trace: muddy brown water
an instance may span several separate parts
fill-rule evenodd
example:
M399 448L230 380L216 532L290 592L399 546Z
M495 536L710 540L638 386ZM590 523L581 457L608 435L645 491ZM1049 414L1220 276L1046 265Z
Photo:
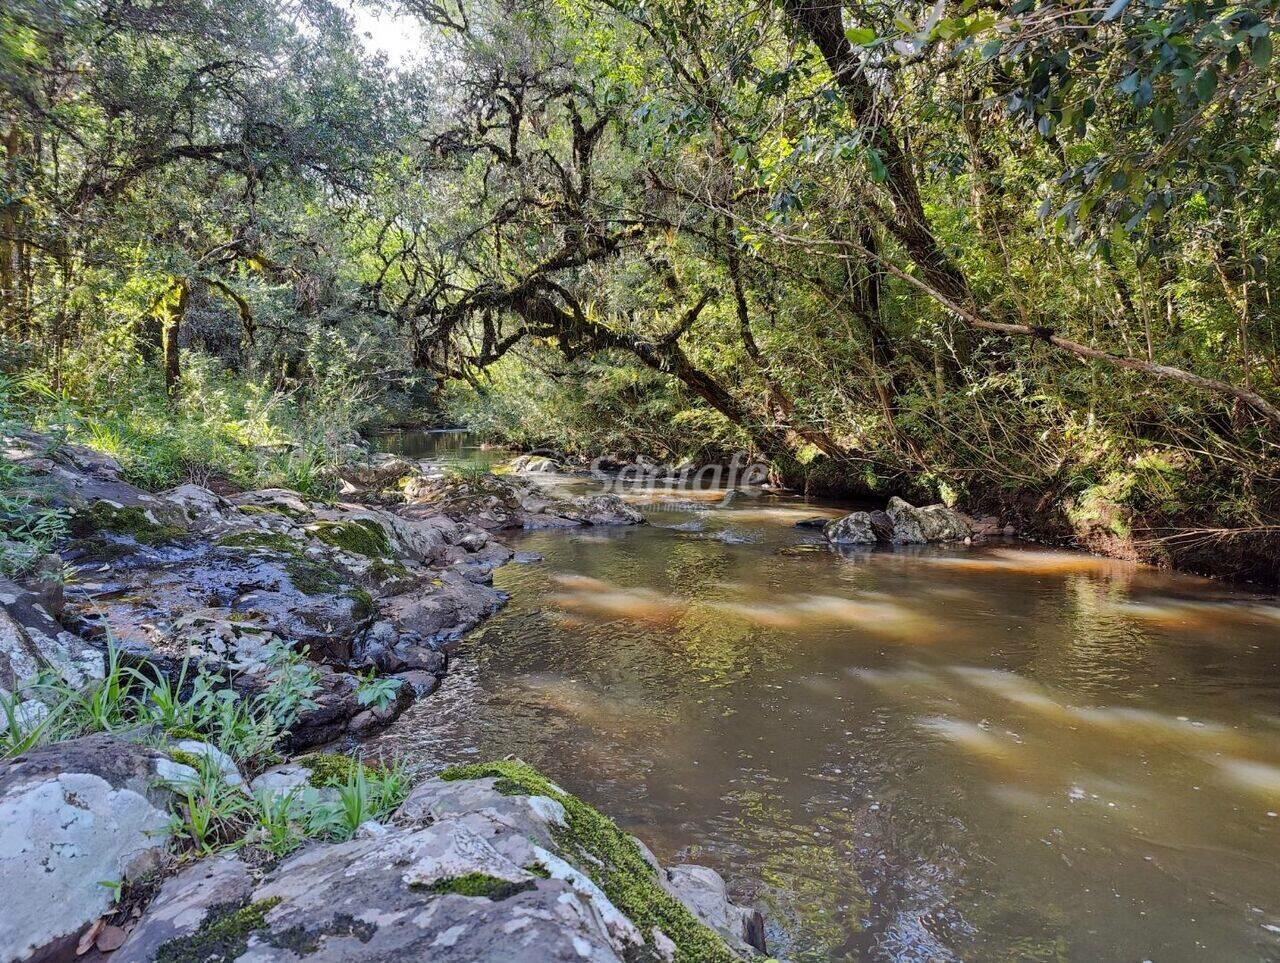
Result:
M1280 613L1273 599L1119 562L1021 545L837 552L794 522L841 509L761 495L722 503L717 493L631 492L651 523L641 528L521 534L507 541L544 561L505 566L494 579L513 601L462 643L442 690L406 713L378 742L427 768L515 753L643 838L664 861L695 861L716 867L738 897L765 910L772 953L794 960L1274 960L1280 957Z

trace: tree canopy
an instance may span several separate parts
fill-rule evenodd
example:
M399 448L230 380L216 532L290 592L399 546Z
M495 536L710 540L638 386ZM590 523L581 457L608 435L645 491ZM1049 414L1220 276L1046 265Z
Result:
M281 387L319 382L316 343L357 354L382 391L430 388L430 404L520 444L698 458L745 445L769 458L788 482L858 493L919 492L1015 505L1059 504L1076 523L1202 529L1211 516L1238 532L1274 529L1280 420L1276 314L1277 127L1276 4L946 0L890 6L859 0L398 0L377 7L428 27L420 57L396 67L366 52L347 9L330 2L21 0L1 13L0 96L6 115L0 293L8 366L40 371L55 391L154 376L179 399L187 354L215 354L230 372Z

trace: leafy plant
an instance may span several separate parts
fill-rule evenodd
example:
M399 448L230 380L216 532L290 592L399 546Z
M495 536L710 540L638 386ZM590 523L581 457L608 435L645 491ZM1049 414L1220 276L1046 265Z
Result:
M357 701L362 706L370 706L380 710L388 708L395 703L399 689L403 683L399 680L389 677L376 675L375 670L371 670L360 675L357 687Z

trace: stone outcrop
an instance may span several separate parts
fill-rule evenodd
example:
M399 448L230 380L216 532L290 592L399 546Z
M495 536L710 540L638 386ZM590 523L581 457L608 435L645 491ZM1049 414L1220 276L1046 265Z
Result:
M826 523L823 529L825 537L833 544L853 545L890 544L902 545L964 540L972 537L974 533L971 523L963 514L942 504L914 507L902 499L895 497L890 500L886 511L854 512Z
M95 735L32 750L7 761L0 770L0 907L0 958L7 960L47 959L70 956L81 931L104 914L115 901L117 888L156 868L166 856L169 819L165 779L173 774L174 764L156 750L108 736Z
M624 525L642 524L644 520L642 515L615 495L609 494L558 498L523 478L486 474L473 477L455 476L443 473L414 479L405 488L405 497L413 505L425 505L453 519L466 520L488 530Z
M101 671L106 640L111 638L129 663L177 678L191 660L216 673L236 672L238 687L248 690L266 682L267 658L282 645L306 652L320 667L319 708L305 712L293 728L294 745L302 746L387 724L414 699L435 689L448 664L440 649L500 607L507 597L490 586L493 570L513 555L484 529L425 505L389 507L351 501L321 502L281 488L224 496L190 483L155 496L127 483L116 460L81 446L58 444L33 432L4 435L4 453L30 472L37 497L71 512L72 536L61 557L76 570L76 589L59 621L39 595L0 581L0 689L11 691L39 671L52 669L76 687ZM411 461L356 449L346 479L353 486L382 487L420 471ZM375 710L358 704L354 672L371 670L404 677L393 702ZM587 505L582 513L595 518L605 508Z
M43 603L40 596L7 579L0 579L0 690L11 692L22 682L42 671L51 671L59 678L77 688L91 679L101 677L104 670L103 652L62 627Z
M431 961L441 963L518 960L522 963L613 963L683 959L714 963L753 956L763 943L759 915L733 906L719 876L705 867L681 866L664 871L647 850L588 807L518 763L500 763L504 777L427 779L412 792L389 825L366 823L349 842L310 844L266 871L256 873L234 856L205 860L165 883L115 957L127 963L209 958L270 963L289 961ZM277 770L281 791L305 785L305 773ZM632 900L633 918L608 894L611 890ZM537 779L538 785L522 786L521 778ZM626 880L616 876L626 858Z
M895 497L890 499L886 512L893 519L895 535L900 531L910 531L913 536L918 535L920 540L926 543L964 539L972 535L971 525L961 513L942 504L937 504L921 507L914 507L904 500Z

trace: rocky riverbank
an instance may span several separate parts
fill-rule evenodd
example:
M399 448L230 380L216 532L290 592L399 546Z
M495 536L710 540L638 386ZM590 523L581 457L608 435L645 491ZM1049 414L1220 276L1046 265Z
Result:
M0 955L9 960L107 956L131 960L453 959L730 960L763 946L760 919L730 906L716 874L693 866L663 871L638 841L528 768L510 762L426 779L406 795L412 768L368 766L346 757L295 755L318 745L353 745L435 690L447 670L449 645L506 601L491 573L513 556L491 533L505 529L641 523L641 515L612 496L558 499L520 478L446 472L434 465L357 450L339 471L341 498L321 500L278 488L221 495L191 484L155 495L127 483L112 458L21 431L4 437L2 453L29 477L33 496L69 516L72 538L23 583L0 582L0 679L10 756L0 769Z

